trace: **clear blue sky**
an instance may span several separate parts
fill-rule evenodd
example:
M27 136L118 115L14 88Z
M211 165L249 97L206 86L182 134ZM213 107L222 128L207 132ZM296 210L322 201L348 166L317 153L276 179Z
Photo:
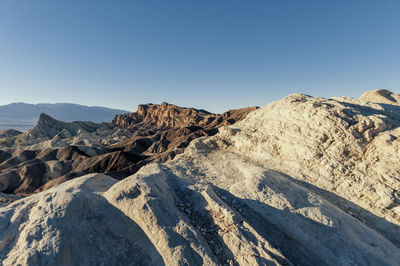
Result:
M400 85L400 1L379 1L353 0L337 1L319 0L313 1L301 0L248 1L222 0L161 0L123 1L77 0L59 1L5 0L0 2L0 104L23 101L31 103L48 102L68 102L136 110L137 104L150 102L157 103L164 101L180 105L207 109L214 112L221 112L228 109L253 105L262 105L297 92L326 97L343 95L357 97L365 90L385 88L398 92Z

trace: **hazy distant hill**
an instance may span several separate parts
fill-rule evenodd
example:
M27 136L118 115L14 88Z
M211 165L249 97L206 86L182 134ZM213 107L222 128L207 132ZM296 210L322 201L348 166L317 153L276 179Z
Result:
M128 112L128 111L95 106L87 106L67 103L47 104L37 104L13 103L12 104L0 106L0 130L11 128L23 131L27 130L35 125L41 113L45 113L59 120L68 122L77 121L86 121L101 122L105 121L110 122L116 114L120 114Z

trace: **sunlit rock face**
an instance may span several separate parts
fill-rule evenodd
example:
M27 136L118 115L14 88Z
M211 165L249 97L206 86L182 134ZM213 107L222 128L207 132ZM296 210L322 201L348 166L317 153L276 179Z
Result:
M139 124L148 124L155 125L160 128L178 128L194 126L200 126L206 129L211 129L223 125L229 125L241 120L250 112L257 109L257 107L253 107L231 110L221 114L215 114L202 110L191 108L184 108L164 102L160 105L154 104L146 104L138 106L137 112L118 115L113 119L113 124L124 127L133 126Z
M367 101L379 103L388 104L399 105L400 103L400 95L384 89L380 89L376 90L370 91L364 93L360 98L361 99Z

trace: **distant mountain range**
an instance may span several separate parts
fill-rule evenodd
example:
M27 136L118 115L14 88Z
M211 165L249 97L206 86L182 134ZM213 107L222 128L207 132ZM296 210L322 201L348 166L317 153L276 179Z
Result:
M29 104L21 102L0 106L0 130L11 128L23 131L27 130L35 125L41 113L45 113L56 119L68 122L77 121L108 122L109 122L113 119L115 115L120 114L127 113L128 111L95 106L87 106L67 103L45 104Z

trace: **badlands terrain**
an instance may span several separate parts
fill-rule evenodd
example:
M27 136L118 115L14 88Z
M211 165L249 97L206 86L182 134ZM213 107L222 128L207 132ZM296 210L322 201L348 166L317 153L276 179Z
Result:
M127 113L127 111L94 106L86 106L82 105L65 103L49 104L30 104L19 102L0 106L0 130L11 128L22 131L26 131L33 127L37 121L41 113L45 113L50 116L59 120L70 122L78 120L83 121L90 121L94 122L111 121L116 114Z
M399 96L384 90L364 93L360 99L341 97L328 99L295 94L260 108L255 107L228 111L220 115L189 108L183 108L168 104L139 106L137 112L118 115L110 123L76 122L62 122L42 113L36 126L25 133L9 130L0 132L0 260L2 265L400 265L400 115Z

